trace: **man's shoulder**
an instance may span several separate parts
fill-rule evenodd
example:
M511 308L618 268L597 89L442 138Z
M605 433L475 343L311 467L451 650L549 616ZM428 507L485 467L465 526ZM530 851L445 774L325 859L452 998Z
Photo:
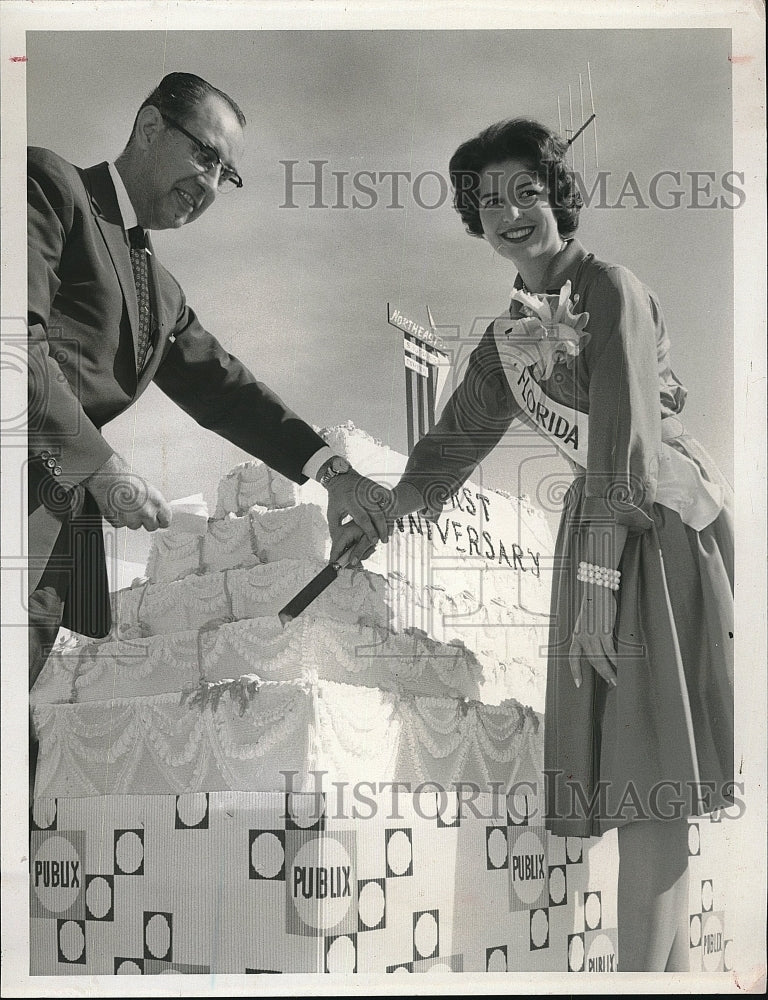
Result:
M27 171L28 181L33 185L39 187L48 199L55 198L62 203L76 202L85 196L85 188L83 171L53 151L45 148L30 146L27 150Z
M52 176L59 176L73 179L79 176L79 169L58 154L51 150L43 147L29 146L27 150L27 161L29 173L40 173Z

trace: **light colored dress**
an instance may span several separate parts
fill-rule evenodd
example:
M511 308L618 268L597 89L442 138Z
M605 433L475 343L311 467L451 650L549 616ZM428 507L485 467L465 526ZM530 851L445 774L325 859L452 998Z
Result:
M585 468L574 464L574 480L564 500L554 562L545 718L545 777L548 828L560 835L590 836L639 817L666 818L706 813L733 800L733 528L731 488L699 444L685 432L679 417L687 393L669 367L669 341L658 300L628 269L598 261L573 238L552 263L545 287L555 294L569 280L575 312L588 312L587 335L576 357L554 365L546 378L535 376L548 398L588 416L588 457ZM403 478L422 492L428 515L438 516L441 505L498 443L515 418L531 421L511 391L491 325L470 357L463 377L433 430L414 447ZM579 561L583 560L587 524L609 538L614 523L626 524L629 532L620 563L621 585L617 595L617 687L611 688L585 661L581 688L574 687L568 654L584 586L575 579ZM708 525L692 527L687 511L697 505L690 486L660 483L660 454L669 448L693 461L694 479L720 500ZM511 319L525 314L518 302L512 301Z

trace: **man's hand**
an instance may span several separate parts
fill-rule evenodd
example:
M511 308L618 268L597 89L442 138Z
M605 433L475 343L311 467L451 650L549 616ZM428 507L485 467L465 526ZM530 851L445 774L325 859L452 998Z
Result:
M372 543L367 535L354 521L350 520L343 525L333 539L333 553L338 552L338 556L332 554L332 560L337 559L339 555L349 550L349 554L344 564L346 568L354 569L359 566L362 561L370 557L375 551L378 541Z
M355 537L366 539L364 547L372 552L379 541L388 542L390 530L383 507L389 502L390 490L351 470L330 480L327 487L329 496L327 514L332 544L330 559L335 562ZM350 517L361 533L355 536L344 528Z
M400 484L392 491L369 480L362 481L373 487L373 491L366 495L368 504L375 504L377 511L385 520L388 539L391 535L395 519L422 508L425 503L420 493L413 486ZM379 539L370 537L355 521L349 521L338 528L336 533L332 532L333 546L332 559L337 558L340 553L350 550L347 566L353 568L372 555Z
M102 515L108 523L117 528L124 527L135 529L143 527L149 532L170 526L172 514L170 507L160 492L138 474L131 472L121 457L114 453L96 472L83 482L96 501Z

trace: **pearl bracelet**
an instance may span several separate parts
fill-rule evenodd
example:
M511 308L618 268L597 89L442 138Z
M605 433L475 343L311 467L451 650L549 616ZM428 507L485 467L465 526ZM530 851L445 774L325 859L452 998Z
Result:
M577 574L577 580L585 583L589 583L608 588L616 592L619 589L621 574L619 570L583 561L579 563Z

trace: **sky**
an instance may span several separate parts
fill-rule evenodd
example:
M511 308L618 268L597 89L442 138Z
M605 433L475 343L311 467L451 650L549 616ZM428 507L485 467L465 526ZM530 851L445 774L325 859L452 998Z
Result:
M457 330L447 335L460 356L507 303L515 272L483 242L466 234L447 194L447 163L456 146L494 121L522 114L558 127L558 97L564 128L570 127L569 86L576 127L581 117L580 88L589 111L588 64L597 120L575 144L576 165L591 185L598 169L608 172L603 203L583 211L578 238L600 258L629 266L660 298L672 340L674 370L690 391L684 419L728 476L732 476L733 222L738 195L727 191L728 171L740 169L732 148L730 32L724 29L570 30L141 31L31 32L27 35L27 142L49 148L83 167L116 156L125 144L138 105L167 71L193 71L233 96L248 118L243 189L221 197L200 220L182 230L154 234L156 253L179 280L202 323L307 421L320 427L350 421L402 453L407 449L402 337L386 320L388 303L422 324L429 306L437 326ZM171 499L201 492L212 506L220 477L247 455L194 424L152 386L134 408L103 429L107 441ZM507 440L482 467L484 485L527 494L555 520L549 486L567 470L552 448L526 437ZM122 532L121 550L128 561L143 562L149 540L144 532ZM323 177L319 200L309 185L288 187L290 181L316 178ZM411 173L393 194L392 170Z

